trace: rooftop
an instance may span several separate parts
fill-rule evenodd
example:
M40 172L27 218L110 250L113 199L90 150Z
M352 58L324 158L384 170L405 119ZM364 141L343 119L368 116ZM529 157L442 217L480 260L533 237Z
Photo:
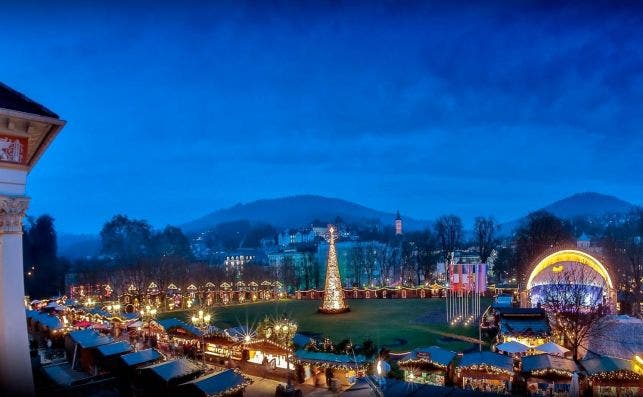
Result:
M204 376L182 384L181 387L194 387L198 389L208 396L218 396L236 389L240 387L244 387L250 383L250 380L246 378L241 374L230 369L221 372Z
M530 372L538 370L551 369L555 369L565 371L571 373L580 371L579 367L573 360L548 354L543 354L526 356L522 358L522 368L523 372Z
M513 360L511 357L488 351L465 353L457 365L458 368L467 367L477 365L486 365L501 369L508 371L513 371Z
M612 372L622 370L628 371L632 371L632 365L630 361L608 356L601 356L585 360L580 362L582 366L590 376L593 375L605 372Z
M102 356L107 357L111 356L118 355L130 352L132 349L129 343L124 341L116 342L104 345L98 346L98 350Z
M151 349L147 349L122 355L120 358L126 365L131 367L136 365L145 364L161 359L162 355L154 349L150 348Z
M0 108L23 112L51 118L59 118L59 116L42 105L34 101L17 91L0 82Z
M92 348L111 343L114 342L112 338L102 335L95 331L90 329L85 329L74 331L69 333L70 338L76 343L77 343L83 348Z
M43 366L42 369L45 374L49 378L55 383L60 386L70 386L76 383L79 383L91 377L90 375L84 372L80 371L76 371L72 370L69 363L56 364L58 365Z
M436 346L429 347L417 348L402 358L399 362L400 365L404 365L404 363L413 360L425 360L430 363L435 363L443 366L447 366L453 361L456 356L456 353Z
M196 327L176 318L167 318L169 319L157 320L157 322L166 332L174 328L180 328L196 336L201 336L201 331Z
M168 382L174 379L196 374L203 370L199 367L186 359L176 359L156 364L153 364L143 368L151 371L166 382Z

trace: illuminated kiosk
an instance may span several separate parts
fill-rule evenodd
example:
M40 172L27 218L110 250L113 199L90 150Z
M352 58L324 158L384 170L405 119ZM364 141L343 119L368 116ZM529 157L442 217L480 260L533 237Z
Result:
M329 238L329 246L325 284L322 306L318 310L319 313L330 314L338 314L350 311L350 307L346 304L344 292L341 280L337 258L335 243L334 229L331 225L328 230Z
M554 280L563 278L567 274L573 275L566 278L573 283L582 284L585 289L588 302L595 302L601 299L613 310L616 302L616 295L612 280L605 266L597 259L588 253L575 249L564 249L552 253L537 261L528 279L526 286L526 293L521 300L521 307L534 306L544 303L544 297L552 286ZM574 276L582 273L582 277Z
M0 83L0 389L8 396L34 395L34 388L28 342L24 300L24 282L22 242L22 222L30 200L25 196L27 175L48 146L65 124L56 114L12 89Z

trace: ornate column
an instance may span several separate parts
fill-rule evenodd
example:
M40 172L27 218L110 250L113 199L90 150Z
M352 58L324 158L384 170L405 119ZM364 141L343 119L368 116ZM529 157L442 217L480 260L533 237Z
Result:
M24 299L25 295L24 282L22 241L22 221L30 200L25 195L28 174L65 124L55 113L0 82L0 396L29 396L34 394L34 388L27 332Z
M24 306L23 262L22 239L22 221L29 203L29 199L23 196L16 197L0 195L0 358L0 377L3 391L10 395L27 395L33 392L30 356L24 353L29 352Z

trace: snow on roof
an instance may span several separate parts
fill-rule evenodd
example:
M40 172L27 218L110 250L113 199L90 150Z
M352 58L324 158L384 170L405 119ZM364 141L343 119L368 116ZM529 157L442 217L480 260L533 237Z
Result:
M222 372L212 374L198 378L189 382L184 383L180 386L191 387L195 387L202 391L206 396L218 396L234 390L239 387L246 387L251 381L247 378L246 378L241 374L231 369L229 369Z
M75 331L68 333L73 342L77 343L83 348L91 348L111 343L114 342L112 338L102 335L95 331L90 329L84 329Z
M484 351L480 352L465 353L460 361L457 365L457 367L468 367L474 365L479 365L484 364L509 371L513 371L513 360L511 357L492 352Z
M177 359L173 360L151 365L144 368L144 369L148 369L165 381L168 382L174 379L179 378L200 372L201 368L186 359Z
M150 349L141 350L137 352L128 353L120 356L121 360L128 366L134 366L147 363L158 360L162 358L162 356L159 352L152 348L148 348Z
M129 343L125 341L118 341L120 342L109 343L111 344L102 345L97 348L101 355L105 357L116 355L120 355L121 354L130 352L132 349Z
M417 348L413 350L399 361L400 366L405 364L403 363L413 360L420 360L424 359L430 363L435 363L444 366L448 366L452 362L457 353L436 346L432 346L428 347Z

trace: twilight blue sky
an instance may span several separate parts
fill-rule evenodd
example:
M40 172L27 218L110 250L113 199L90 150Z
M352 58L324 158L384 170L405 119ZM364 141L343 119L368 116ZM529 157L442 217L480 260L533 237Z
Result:
M216 6L182 2L180 6L157 2L121 7L107 2L43 2L3 8L0 80L54 110L69 123L29 177L30 214L52 213L62 232L95 232L116 212L147 219L155 226L179 224L219 208L255 199L305 193L340 197L382 210L396 211L423 219L446 213L459 213L468 222L475 215L494 215L502 222L579 191L599 191L637 203L643 203L643 16L642 8L593 6L533 6L526 2L512 8L509 2L491 6L380 3L302 2L212 3Z

